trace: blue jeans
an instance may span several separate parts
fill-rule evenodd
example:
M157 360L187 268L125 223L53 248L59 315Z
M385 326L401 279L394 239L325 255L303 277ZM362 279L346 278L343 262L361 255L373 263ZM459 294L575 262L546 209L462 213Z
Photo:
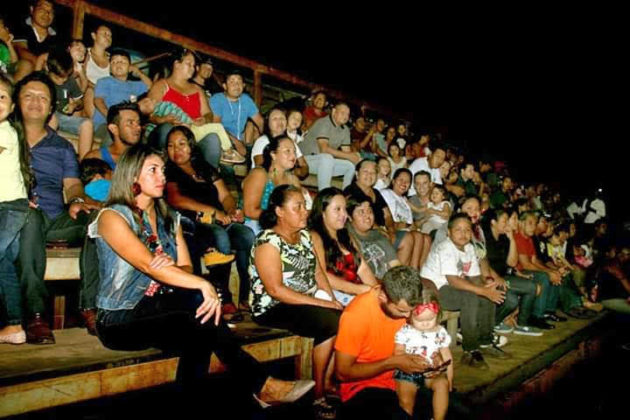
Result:
M535 283L540 285L542 290L540 295L535 298L534 307L531 315L536 318L542 318L546 312L555 312L558 306L559 290L558 288L551 285L549 276L546 272L540 271L532 271L526 270L525 274L533 274L533 280Z
M319 191L331 186L331 182L332 176L338 176L343 175L343 188L347 187L351 183L355 173L355 165L348 160L334 158L331 154L321 153L320 154L306 155L304 157L309 166L309 173L317 175Z
M210 165L216 169L218 169L222 151L219 138L216 134L212 133L207 135L197 142L197 146L203 157ZM157 126L150 135L149 142L151 146L161 150L165 150L167 145L167 137L169 132L174 126L169 123L164 123Z
M187 221L183 228L188 231L186 235L194 264L197 263L208 247L213 247L225 254L235 253L235 259L240 281L239 292L239 302L247 301L249 293L249 278L248 273L249 259L255 236L251 229L239 223L232 223L226 226L215 224L206 224L195 221L192 227L189 219L181 219ZM227 303L232 301L232 297L228 287L231 264L212 267L210 271L213 282L220 288L223 295L223 301Z
M519 305L518 324L521 326L527 326L533 309L536 298L536 284L534 281L515 276L506 276L505 280L509 282L509 288L506 294L506 298L502 305L496 307L496 322L500 323Z
M6 309L6 321L8 325L19 325L22 320L22 308L20 284L18 278L15 263L19 253L20 233L27 220L28 201L24 199L7 202L0 202L0 295L4 301L4 305Z
M36 313L43 313L45 309L45 300L48 295L44 280L46 265L46 241L65 240L69 246L81 246L84 240L86 227L89 217L87 213L79 212L76 219L72 219L67 211L60 214L51 220L41 209L32 209L28 208L28 222L22 230L20 238L20 248L18 257L20 282L25 298L25 304L29 316Z

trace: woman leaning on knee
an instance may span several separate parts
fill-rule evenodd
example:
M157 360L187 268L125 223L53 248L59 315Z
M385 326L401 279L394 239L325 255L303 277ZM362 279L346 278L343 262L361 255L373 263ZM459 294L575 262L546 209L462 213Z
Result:
M165 186L164 160L160 153L142 145L134 145L119 160L112 182L108 202L89 229L92 237L96 239L99 258L100 283L97 298L97 330L99 338L106 347L118 350L136 350L155 347L180 355L177 377L181 383L197 390L208 373L210 354L214 351L241 383L236 392L257 393L262 401L284 401L306 392L313 381L288 383L268 377L261 365L240 347L221 318L220 301L213 286L204 279L192 274L191 262L179 222L179 214L170 209L162 199Z

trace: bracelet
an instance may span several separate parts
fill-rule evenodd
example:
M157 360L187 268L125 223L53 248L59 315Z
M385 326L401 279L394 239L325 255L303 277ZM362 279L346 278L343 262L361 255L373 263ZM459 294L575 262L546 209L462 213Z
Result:
M78 197L73 197L69 202L68 204L71 205L77 203L81 203L81 204L85 203L85 200L83 198L76 196Z

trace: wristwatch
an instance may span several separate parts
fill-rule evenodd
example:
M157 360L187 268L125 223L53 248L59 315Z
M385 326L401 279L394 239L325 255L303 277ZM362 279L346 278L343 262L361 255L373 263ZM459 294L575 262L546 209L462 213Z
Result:
M81 197L80 197L76 196L78 197L73 197L69 202L68 204L71 205L77 203L81 203L81 204L85 203L85 200Z

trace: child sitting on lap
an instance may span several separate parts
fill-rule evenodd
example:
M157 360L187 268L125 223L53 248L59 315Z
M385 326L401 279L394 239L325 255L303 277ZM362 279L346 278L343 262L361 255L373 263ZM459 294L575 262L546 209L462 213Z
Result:
M200 126L194 125L192 119L179 107L172 102L162 101L157 103L148 97L144 97L138 102L141 112L146 115L153 115L157 117L164 117L170 115L174 115L179 121L181 125L185 125L190 128L194 135L196 140L199 141L209 134L215 133L219 138L222 151L222 161L229 163L241 163L245 161L245 158L239 154L233 147L228 135L222 124L218 123L208 123ZM156 125L150 123L145 130L145 137L147 138Z
M395 335L395 354L413 354L423 356L432 364L436 353L440 354L444 363L439 366L434 366L435 370L423 373L408 374L396 369L394 376L400 407L412 416L418 387L426 386L433 391L433 419L438 420L444 419L448 410L449 398L449 393L452 389L453 375L452 355L449 349L451 338L445 329L439 323L440 308L436 296L431 292L426 291L423 295L423 303L418 305L413 311L408 323L401 328ZM446 374L442 373L446 365Z

